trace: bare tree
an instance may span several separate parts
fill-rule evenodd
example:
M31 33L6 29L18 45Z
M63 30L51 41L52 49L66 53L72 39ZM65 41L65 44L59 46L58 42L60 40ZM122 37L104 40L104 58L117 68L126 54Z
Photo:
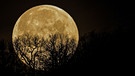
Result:
M36 36L28 35L30 34L25 34L16 38L15 39L13 43L14 45L15 50L21 60L27 65L32 68L39 70L48 70L52 68L54 68L61 65L65 62L67 62L72 55L73 55L77 45L76 44L74 39L71 39L66 35L61 34L57 33L58 34L50 35L48 36L50 37L45 40L42 36L42 39L41 37L34 35Z
M62 65L70 59L74 53L76 49L77 45L75 42L75 39L71 38L73 39L68 38L68 36L66 35L60 34L56 34L52 36L50 36L50 42L49 40L50 47L47 48L50 48L51 47L50 51L52 60L52 65L54 68L58 66Z

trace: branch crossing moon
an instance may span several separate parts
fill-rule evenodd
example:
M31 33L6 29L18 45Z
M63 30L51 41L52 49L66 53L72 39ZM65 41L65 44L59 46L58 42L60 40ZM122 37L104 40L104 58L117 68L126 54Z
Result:
M36 6L29 9L20 16L15 25L13 30L12 37L13 46L15 50L16 53L21 61L29 67L38 70L45 70L47 71L58 66L62 65L62 64L67 62L74 54L78 44L79 38L78 30L75 22L73 19L67 12L60 8L52 5L38 5L40 6Z

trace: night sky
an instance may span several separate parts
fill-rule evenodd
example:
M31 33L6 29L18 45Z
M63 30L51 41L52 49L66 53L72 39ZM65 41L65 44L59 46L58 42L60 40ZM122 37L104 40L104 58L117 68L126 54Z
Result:
M12 37L12 32L15 24L18 18L27 10L35 6L40 5L48 4L57 6L61 8L70 14L73 18L77 25L79 32L80 37L79 46L79 51L81 48L81 52L78 51L77 56L78 54L78 57L74 63L70 67L71 71L77 70L76 74L77 73L86 73L81 71L86 71L86 69L94 68L96 70L100 68L101 72L103 67L105 66L111 68L115 67L114 69L118 71L117 67L124 69L126 67L124 66L131 67L130 61L131 63L133 58L129 56L135 56L129 54L135 54L133 53L134 45L134 36L135 14L134 9L135 5L133 1L127 0L128 1L122 0L124 1L116 0L10 0L8 1L4 0L0 0L0 5L1 9L0 14L0 40L3 39L6 41L10 41L11 43ZM89 33L94 32L94 35ZM106 69L104 72L110 70ZM110 59L110 62L106 61ZM98 65L100 67L94 67ZM89 75L89 71L87 72ZM108 33L103 33L106 32ZM90 62L87 61L89 60ZM79 69L82 68L81 70Z

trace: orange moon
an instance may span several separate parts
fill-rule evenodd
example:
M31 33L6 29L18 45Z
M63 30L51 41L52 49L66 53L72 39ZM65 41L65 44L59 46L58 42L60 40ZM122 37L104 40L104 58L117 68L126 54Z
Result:
M45 40L49 39L50 35L53 35L57 33L67 36L70 39L74 39L76 46L77 44L78 46L79 37L79 35L76 23L75 22L73 19L67 12L60 8L56 6L50 5L38 5L40 6L36 6L29 9L20 16L15 24L14 29L13 27L12 39L13 45L16 52L18 51L17 46L19 46L15 44L16 38L18 38L24 35L24 34L28 34L32 37L34 36L38 36L39 39L43 38ZM32 57L32 55L30 53L26 52L23 51L27 51L23 49L21 50L21 54L18 54L18 56L22 62L24 62L26 65L25 57L29 59L29 61ZM50 53L47 51L45 51L42 55L50 57ZM26 50L28 48L30 49L31 47L26 44L25 45ZM26 54L24 58L21 57L22 54ZM20 46L21 45L21 43L24 48L24 43L20 42ZM36 67L36 69L41 69L41 67ZM60 43L58 39L57 42L58 45ZM35 47L34 45L33 47ZM63 39L64 41L64 38ZM77 46L75 47L76 48ZM35 67L35 64L34 65Z

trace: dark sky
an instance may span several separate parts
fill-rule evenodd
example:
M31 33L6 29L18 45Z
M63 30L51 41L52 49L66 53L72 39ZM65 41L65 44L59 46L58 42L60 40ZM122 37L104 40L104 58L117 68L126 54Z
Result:
M12 31L15 24L20 15L24 13L25 11L34 6L46 4L54 5L59 7L63 9L69 13L72 16L76 23L79 31L79 34L82 35L88 32L94 31L98 32L109 31L115 30L117 27L121 26L125 28L130 28L133 24L134 26L134 20L133 20L135 16L134 9L134 2L127 1L109 0L71 0L15 0L3 1L1 0L0 3L1 10L0 13L0 39L11 40L12 35Z

